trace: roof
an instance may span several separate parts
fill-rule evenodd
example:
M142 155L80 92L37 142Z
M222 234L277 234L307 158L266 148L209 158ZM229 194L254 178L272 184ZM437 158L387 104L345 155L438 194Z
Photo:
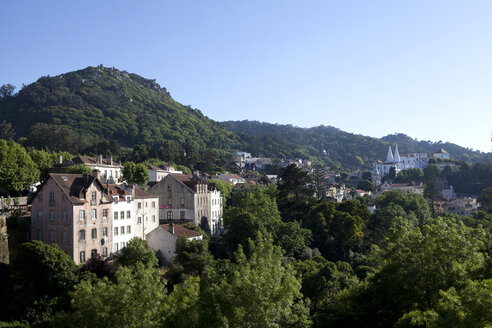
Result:
M81 191L87 190L93 183L98 183L104 190L104 187L98 179L92 175L76 174L54 173L50 173L48 177L45 181L42 186L39 187L35 195L42 190L44 185L50 178L55 182L70 201L71 203L78 204L83 204L87 202L87 200L79 198Z
M170 173L171 176L182 182L189 181L193 180L192 179L192 176L187 174L174 173Z
M173 235L178 236L182 236L183 234L188 238L201 236L202 235L198 232L190 229L185 228L182 226L177 224L173 224L174 230L174 231ZM169 232L169 224L163 224L159 226Z
M119 200L123 200L122 201L126 200L126 196L129 195L131 195L131 193L125 190L120 188L118 185L114 184L108 184L108 192L109 196L113 197L115 196L119 196Z
M439 149L439 150L434 153L448 154L448 152L442 148Z
M139 188L135 187L134 188L134 198L137 199L157 198L159 197L155 195L154 195L143 190Z
M77 164L83 164L95 166L96 165L105 165L117 167L122 167L122 165L116 162L109 158L102 158L102 163L98 164L97 162L97 158L95 157L83 156L79 156L75 158L74 157L73 162ZM111 165L110 161L114 162Z

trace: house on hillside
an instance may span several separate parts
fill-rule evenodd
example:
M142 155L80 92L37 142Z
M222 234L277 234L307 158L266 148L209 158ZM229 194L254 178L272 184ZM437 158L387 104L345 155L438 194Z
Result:
M31 201L31 235L33 240L39 240L51 244L56 244L69 255L78 264L84 263L88 258L98 256L106 257L111 253L112 237L111 231L112 227L112 221L109 215L111 211L112 198L108 196L108 191L95 174L91 175L56 173L50 173L47 178L34 195Z
M450 159L450 155L447 151L442 148L439 149L439 150L432 154L435 158L439 158L444 160L448 160Z
M173 166L169 165L161 165L157 166L153 165L148 165L148 167L150 175L149 182L152 183L158 182L164 178L164 177L170 173L180 174L183 172L175 170Z
M203 236L199 232L185 228L177 224L170 223L168 224L164 224L159 226L150 232L146 237L149 246L156 254L161 264L168 263L175 254L176 246L176 242L178 238L184 235L189 241L196 240L202 240Z
M112 156L105 158L101 155L96 156L98 157L79 156L64 162L62 162L61 154L58 159L58 163L51 169L51 172L56 173L63 173L67 172L68 168L73 165L82 164L86 165L93 170L98 170L101 172L100 179L103 184L108 183L112 184L116 183L122 179L122 173L123 167L120 162L117 162L113 160Z

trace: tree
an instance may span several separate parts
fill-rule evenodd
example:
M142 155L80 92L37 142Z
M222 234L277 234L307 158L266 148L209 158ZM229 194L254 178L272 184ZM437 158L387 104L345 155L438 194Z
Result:
M5 190L7 193L12 190L21 190L39 180L39 171L36 166L23 147L13 141L0 140L0 188Z
M135 266L139 263L141 263L146 267L150 268L158 266L158 260L154 253L149 247L147 241L141 239L137 237L133 237L126 245L124 249L123 247L122 253L117 259L118 263L123 266Z
M0 88L0 98L9 97L11 97L12 96L15 89L15 88L16 87L11 84L3 84Z
M135 327L161 327L165 313L169 310L165 303L166 291L165 286L159 275L154 269L146 267L141 263L137 263L133 268L120 267L116 273L116 282L112 282L106 278L100 279L84 279L76 286L71 298L72 313L65 313L59 316L53 326L66 327L114 327L118 328Z
M492 187L489 187L482 190L478 198L478 200L483 210L487 211L488 213L492 213Z
M150 174L146 164L142 163L136 164L133 162L126 162L123 166L123 176L126 181L131 184L136 184L145 190L148 180L150 179Z
M374 192L375 190L374 184L371 181L367 180L362 180L358 183L357 188L359 189L367 191L371 191Z
M202 296L204 310L202 321L203 326L228 327L287 327L291 326L306 327L310 325L307 304L302 301L301 286L300 282L291 266L282 266L282 249L278 246L274 246L272 238L259 233L257 241L249 241L249 255L245 254L240 246L235 254L235 263L230 263L225 276L219 274L211 278L205 287Z
M68 168L68 172L71 174L85 174L89 175L92 174L92 169L88 166L84 164L76 164L74 165L73 165Z
M15 132L13 128L11 123L9 123L4 120L0 123L0 139L4 139L8 141L13 139L15 135Z
M324 168L319 164L317 164L313 166L313 172L312 177L316 193L316 197L320 200L324 200L326 197L326 191L327 189L326 185L325 172Z
M435 200L440 193L439 182L439 178L440 170L438 166L434 164L429 164L424 170L424 181L425 185L424 190L424 197L430 200L431 210L434 215L435 213L434 204Z

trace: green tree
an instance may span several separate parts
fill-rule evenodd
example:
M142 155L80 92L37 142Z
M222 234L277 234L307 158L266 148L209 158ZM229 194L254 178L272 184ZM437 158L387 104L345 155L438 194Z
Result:
M478 198L478 200L481 206L481 208L489 213L492 213L492 187L489 187L482 190Z
M4 139L8 141L13 139L15 135L15 132L13 128L11 123L9 123L4 120L0 123L0 139Z
M367 191L371 191L374 192L375 190L374 184L371 181L367 180L363 180L358 183L357 188L360 189Z
M153 251L149 247L147 241L141 239L137 237L133 237L126 245L124 249L123 247L122 253L117 259L118 263L123 266L135 266L139 263L142 263L146 267L152 268L158 266L158 261Z
M325 170L322 165L316 163L313 167L313 171L312 178L316 194L316 197L320 200L324 200L326 197L327 186L326 185Z
M205 288L202 296L206 310L202 319L204 326L231 327L308 327L310 323L307 304L302 301L301 284L291 266L282 266L282 249L278 246L274 246L272 237L263 237L260 233L256 242L249 241L249 257L244 253L241 246L235 254L235 262L229 266L228 273L224 276L219 275L210 279L210 284Z
M215 180L212 182L214 182L218 190L220 191L222 199L222 203L224 207L227 205L229 200L230 202L231 193L234 187L232 184L226 181L222 180Z
M424 181L425 185L424 190L424 197L429 198L432 213L435 214L434 205L435 200L438 196L440 192L439 184L439 180L440 170L438 166L434 164L429 164L424 170Z
M43 150L37 150L33 149L28 153L31 158L37 167L40 173L40 178L39 176L40 181L44 181L47 178L49 171L57 161L57 154L53 153Z
M89 175L92 174L92 169L88 166L84 164L77 164L70 166L68 169L68 173L73 174L85 174Z
M150 174L147 166L143 163L140 163L135 166L135 171L133 177L134 181L129 183L134 183L136 184L143 189L146 189L146 186L150 178Z
M39 176L39 172L36 166L23 147L13 141L0 140L0 188L5 190L7 193L12 190L20 190L38 181Z
M112 282L106 278L100 279L86 279L77 284L71 296L72 313L65 313L60 315L53 326L66 327L117 327L121 328L132 327L161 327L164 320L164 315L168 309L165 302L166 289L158 273L153 269L145 267L142 263L138 263L132 268L120 267L116 273L116 282Z
M11 84L3 84L0 88L0 98L9 97L11 97L12 96L15 89L15 88L16 87Z

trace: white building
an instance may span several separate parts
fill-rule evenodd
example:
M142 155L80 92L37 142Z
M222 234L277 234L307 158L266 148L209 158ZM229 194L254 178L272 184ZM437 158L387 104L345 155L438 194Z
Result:
M217 188L212 188L209 192L210 201L209 212L209 216L211 224L211 231L212 235L219 234L222 232L222 224L221 220L223 207L221 193Z
M144 239L147 234L159 226L159 197L151 194L142 190L138 188L134 188L135 205L134 203L136 220L135 229L135 236Z
M448 160L450 159L450 155L447 151L442 148L441 147L438 151L433 154L433 155L435 158L439 158L444 160Z
M168 263L175 254L177 239L183 235L185 235L188 241L197 240L202 240L203 236L196 231L188 229L176 224L171 223L169 224L164 224L157 227L148 234L146 238L150 248L155 251L157 256L162 264Z
M393 153L389 145L386 161L385 162L379 161L374 163L372 173L374 181L378 174L380 178L382 178L390 173L391 168L395 168L395 173L398 174L402 170L413 168L417 168L424 169L427 165L428 161L428 157L426 153L411 153L400 155L398 150L398 146L395 147L395 151L393 155Z
M119 163L113 160L112 156L105 158L101 155L96 156L98 157L79 156L71 160L72 164L83 164L89 166L92 170L96 170L100 171L100 179L102 183L117 183L122 177L122 172L123 166Z
M135 219L134 200L130 192L129 192L117 185L113 184L108 186L109 197L113 199L111 207L111 215L113 230L113 247L112 249L113 253L117 253L123 249L126 245L135 235Z
M171 173L180 174L182 173L182 171L178 171L174 169L171 165L162 165L158 166L152 165L148 165L148 167L150 175L149 182L157 182L161 181L164 177Z

